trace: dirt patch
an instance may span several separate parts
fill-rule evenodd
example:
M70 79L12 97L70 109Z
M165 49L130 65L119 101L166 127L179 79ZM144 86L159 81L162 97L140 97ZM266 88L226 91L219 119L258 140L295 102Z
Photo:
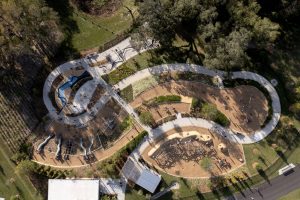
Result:
M190 111L190 104L186 103L170 103L168 104L161 104L156 106L148 107L144 107L147 111L151 113L153 117L155 122L157 123L167 117L175 115L178 113L189 113Z
M244 153L241 145L231 142L216 134L209 131L209 130L197 127L184 127L178 133L178 130L171 130L164 134L164 137L147 147L142 156L146 162L165 172L176 176L191 177L209 177L212 175L218 175L225 174L243 165L244 163ZM210 159L211 165L209 170L203 168L201 162L206 158ZM178 140L178 136L182 135L185 134L185 136ZM198 133L197 140L193 133ZM224 149L219 148L222 145ZM192 135L188 136L187 137L187 133Z
M55 154L53 151L49 151L46 147L43 154L38 154L35 150L33 154L33 159L38 162L48 165L56 166L62 168L71 168L75 166L79 166L88 164L92 164L98 161L104 160L105 159L111 156L119 150L128 143L139 134L142 130L142 128L137 125L134 125L133 128L125 133L116 141L109 147L106 149L98 149L94 151L92 155L93 159L91 163L88 163L84 160L82 155L78 154L74 155L70 155L68 160L56 160L55 158Z
M79 165L77 161L76 163L73 158L78 156L75 160L80 161L78 160L84 161L83 164L87 164L82 157L83 151L80 145L82 139L83 146L88 149L88 148L92 143L91 151L99 150L104 151L113 147L118 140L123 137L120 127L121 122L128 116L127 112L122 109L114 100L110 100L97 114L93 120L89 121L87 127L81 128L59 123L55 121L48 123L43 127L38 130L39 136L34 145L34 149L37 149L38 145L49 136L50 132L53 132L55 136L48 143L44 148L44 154L38 154L35 150L35 159L40 162L55 165ZM62 139L61 152L61 160L55 160L55 153L57 150L57 145L60 138ZM140 132L140 128L135 128L128 132L129 135L134 135ZM118 148L125 145L124 142L118 144L116 148ZM95 154L92 159L95 161L99 158ZM132 139L129 137L128 141Z
M230 121L230 128L233 130L251 135L254 131L259 130L264 123L268 115L268 102L266 98L260 90L253 86L248 85L244 85L233 88L219 89L199 82L185 81L173 81L158 85L150 89L143 92L130 103L132 107L137 108L144 102L154 98L157 96L168 95L179 95L192 97L201 99L209 103L216 105L217 109L223 113Z

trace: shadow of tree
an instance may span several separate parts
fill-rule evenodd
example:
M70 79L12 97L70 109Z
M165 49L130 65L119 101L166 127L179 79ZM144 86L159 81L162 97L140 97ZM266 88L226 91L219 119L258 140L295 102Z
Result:
M72 42L73 34L79 32L78 26L76 21L73 18L73 11L74 9L70 4L69 0L62 0L58 1L54 0L45 0L49 7L50 7L58 13L59 18L61 26L65 35L65 38L60 47L56 56L56 58L58 61L72 58L76 58L80 55L78 51L73 47Z
M264 170L260 169L257 170L260 176L265 179L268 183L269 185L270 183L270 181L267 175Z
M280 150L275 152L277 153L277 155L287 164L289 164L287 159L283 152Z
M266 160L261 156L259 156L258 158L266 167L267 165Z

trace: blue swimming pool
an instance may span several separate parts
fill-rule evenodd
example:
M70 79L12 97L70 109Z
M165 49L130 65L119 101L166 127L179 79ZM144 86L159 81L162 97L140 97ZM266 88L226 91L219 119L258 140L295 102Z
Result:
M69 88L73 87L78 81L82 79L90 76L89 72L88 71L84 71L80 76L72 76L68 78L70 79L58 88L58 96L61 101L63 107L64 106L65 106L67 102L67 100L66 100L64 91Z

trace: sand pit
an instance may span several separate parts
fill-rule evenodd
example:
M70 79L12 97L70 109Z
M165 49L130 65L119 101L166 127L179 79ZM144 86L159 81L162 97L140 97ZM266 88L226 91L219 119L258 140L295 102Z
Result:
M261 128L265 121L268 115L268 101L262 92L254 86L244 85L233 88L219 89L199 82L183 81L171 81L154 87L141 93L135 100L130 103L132 107L137 108L144 102L159 96L168 95L178 95L198 98L210 103L216 105L217 109L227 116L230 121L230 128L235 131L244 133L250 135Z
M172 175L190 178L201 177L208 177L212 174L217 175L225 174L243 165L244 163L244 157L242 145L231 142L221 137L217 134L215 134L206 129L195 127L182 128L182 132L177 132L175 129L165 133L164 137L147 147L142 156L144 160L154 167ZM210 170L204 169L201 165L201 161L206 157L210 158L212 165ZM226 145L226 149L220 149L220 143L224 148Z

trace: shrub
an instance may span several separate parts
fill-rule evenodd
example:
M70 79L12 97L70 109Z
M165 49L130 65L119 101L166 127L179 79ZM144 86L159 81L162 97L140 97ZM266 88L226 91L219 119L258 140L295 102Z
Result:
M119 126L119 127L122 132L126 130L126 129L132 125L132 120L130 116L127 116L121 123Z
M211 158L207 157L203 158L200 162L201 167L207 171L211 170L213 167L212 161Z
M181 97L177 95L168 95L164 96L160 96L155 98L155 102L160 103L175 102L179 102L181 101Z
M141 112L139 116L142 123L146 125L153 125L155 122L153 117L151 113L149 112L143 111L145 112Z
M262 167L258 162L255 166L255 168L258 172L264 169Z
M117 152L111 157L98 164L97 165L97 169L100 170L103 175L113 177L113 178L117 177L118 173L117 168L117 163L122 162L124 158L126 155L131 153L139 144L148 133L147 131L142 131L139 135L132 140L124 147Z
M127 86L127 87L120 91L120 95L122 98L128 102L134 101L133 100L133 89L132 85L131 85Z
M181 102L181 96L175 95L168 95L164 96L160 96L156 97L148 102L147 101L146 105L151 106L158 105L156 104L171 103L176 103Z
M108 83L113 85L119 82L125 78L129 76L134 74L135 72L136 71L130 68L126 65L122 65L115 70L110 73L106 76L101 77L108 82Z
M194 109L201 106L201 101L199 99L193 98L192 101L191 108Z
M201 110L202 115L207 119L211 120L223 126L228 126L230 123L229 119L222 113L212 104L208 103L204 103Z

